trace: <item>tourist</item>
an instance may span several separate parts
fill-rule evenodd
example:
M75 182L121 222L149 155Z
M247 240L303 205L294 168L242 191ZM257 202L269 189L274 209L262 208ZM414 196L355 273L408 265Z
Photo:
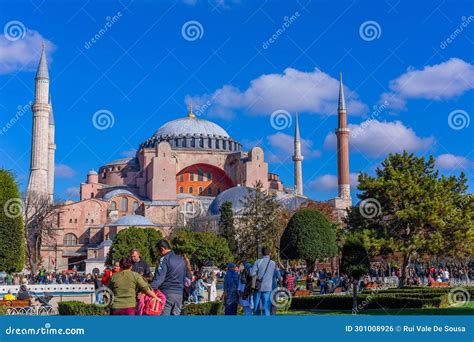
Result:
M285 273L284 284L287 289L288 289L292 294L295 289L295 277L293 273L294 272L290 270L290 271ZM308 288L308 277L307 279L307 290ZM311 288L312 286L312 278L311 280Z
M26 284L23 284L21 285L16 297L18 301L19 300L30 300L30 295L28 290Z
M226 274L224 278L224 292L223 296L225 308L225 315L236 315L238 307L238 284L239 280L238 267L233 263L229 263L228 265Z
M274 272L275 272L276 266L275 262L270 259L270 250L266 247L262 247L262 258L257 260L253 266L251 270L251 276L257 276L256 285L254 297L254 314L259 314L262 309L265 316L269 316L271 308L271 295Z
M217 296L217 278L215 272L211 272L208 278L207 284L208 288L208 301L210 301L211 302L216 300Z
M180 315L182 307L184 286L186 275L186 264L184 258L175 254L172 250L168 241L164 240L160 240L157 245L158 250L161 256L154 278L151 284L152 288L161 290L166 297L166 303L162 313L162 315Z
M244 265L244 268L240 274L239 279L238 286L239 304L243 307L244 315L252 315L253 311L252 283L252 278L250 275L250 273L252 266L250 263L246 262Z
M149 267L147 263L141 259L140 251L136 248L134 248L133 250L132 248L130 255L133 263L132 268L133 271L138 273L144 277L146 279L151 280L151 273Z
M137 304L137 293L142 292L151 297L158 299L155 293L150 288L145 279L139 274L133 271L132 270L132 260L129 258L122 258L120 261L120 267L122 271L114 274L109 281L109 288L113 291L114 297L111 313L113 315L135 315L135 308Z
M192 293L193 277L192 267L189 259L187 255L183 253L184 262L185 260L186 274L183 290L183 302L189 300L191 295L195 295Z
M204 297L204 293L206 289L207 285L202 278L203 278L203 275L202 274L198 274L195 287L195 294L197 301L197 303L201 303Z
M108 268L104 271L104 275L101 280L101 281L104 286L108 286L108 283L112 275L118 272L120 272L120 263L119 261L115 261L112 269Z

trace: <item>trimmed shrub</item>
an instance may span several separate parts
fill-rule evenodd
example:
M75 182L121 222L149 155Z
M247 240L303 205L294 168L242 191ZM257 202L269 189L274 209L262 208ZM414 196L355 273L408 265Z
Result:
M4 306L0 306L0 316L3 316L7 314L8 307Z
M357 299L360 306L366 309L378 309L382 307L387 309L394 308L412 308L435 307L439 307L441 303L441 298L439 297L428 298L408 297L396 295L394 296L377 296L359 295ZM331 309L332 310L352 310L352 296L338 296L321 296L299 297L293 298L290 309L295 310Z
M196 303L192 303L185 306L183 310L183 315L213 315L211 316L220 315L224 315L224 306L223 302L219 301L213 301L215 302Z
M87 304L79 301L67 301L63 302L58 302L58 309L59 315L72 316L100 316L109 315L110 313L109 307L105 307L100 305L91 304Z

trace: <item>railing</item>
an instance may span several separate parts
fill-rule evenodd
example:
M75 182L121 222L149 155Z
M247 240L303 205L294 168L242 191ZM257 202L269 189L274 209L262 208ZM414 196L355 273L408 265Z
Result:
M58 315L58 309L50 306L28 306L26 307L12 307L7 309L7 315L24 316L45 316Z
M32 285L26 285L28 290L36 293L51 292L66 292L70 293L79 292L89 292L93 293L95 289L93 284L49 284L47 285L36 284ZM20 290L20 285L0 285L0 294L4 294L9 292L12 293L16 293Z

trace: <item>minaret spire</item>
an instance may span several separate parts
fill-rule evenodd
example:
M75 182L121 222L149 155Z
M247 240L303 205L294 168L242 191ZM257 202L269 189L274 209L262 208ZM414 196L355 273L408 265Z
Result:
M294 184L297 195L303 195L302 169L302 162L304 158L301 152L301 143L299 125L298 117L298 113L296 113L295 123L294 146L294 153L293 157L294 165Z
M50 199L51 203L54 203L54 185L55 163L55 152L56 148L55 139L55 124L52 103L51 94L49 102L51 109L49 113L49 126L48 131L49 129L48 144L48 192Z
M347 127L347 116L344 92L344 88L342 80L342 71L340 77L339 99L338 108L338 128L336 129L337 143L338 167L338 197L347 200L351 201L350 190L349 163L349 130Z
M49 102L49 76L44 43L43 45L35 79L35 94L34 103L32 107L33 119L30 173L27 190L28 196L34 193L44 196L49 195L48 184L49 174L48 176L49 162L50 128L49 121L51 113L51 106Z
M192 101L189 102L189 106L188 117L190 118L194 118L196 117L194 113L193 114L192 105Z

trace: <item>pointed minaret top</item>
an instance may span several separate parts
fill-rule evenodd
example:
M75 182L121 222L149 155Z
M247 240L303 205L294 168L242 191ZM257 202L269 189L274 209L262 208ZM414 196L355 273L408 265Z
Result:
M35 79L42 78L49 79L49 75L47 63L46 59L45 46L43 41L42 47L42 51L36 75Z
M300 132L299 127L298 112L296 112L295 125L295 142L299 142L300 140Z
M194 118L196 117L192 110L192 101L189 102L189 106L188 117L190 118Z
M342 78L342 71L340 74L340 79L339 96L338 111L346 111L346 107L344 93L344 88Z

